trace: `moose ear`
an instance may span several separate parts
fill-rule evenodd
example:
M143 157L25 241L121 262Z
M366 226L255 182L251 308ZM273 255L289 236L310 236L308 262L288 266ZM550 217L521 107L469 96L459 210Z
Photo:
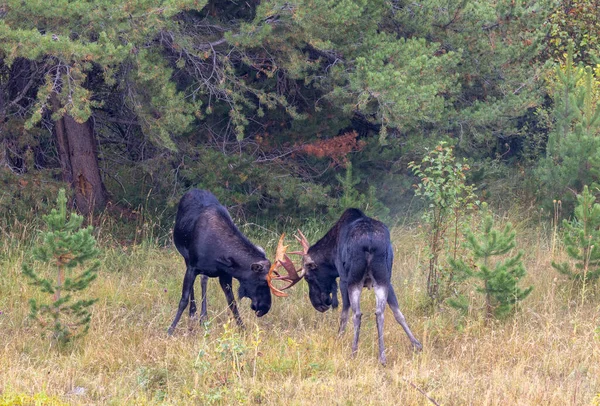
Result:
M265 269L263 265L264 264L259 263L255 263L251 265L251 270L255 272L261 272Z

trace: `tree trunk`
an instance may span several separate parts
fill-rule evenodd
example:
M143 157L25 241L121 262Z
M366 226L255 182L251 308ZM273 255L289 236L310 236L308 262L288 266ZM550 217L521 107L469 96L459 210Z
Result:
M89 214L96 210L104 208L106 204L106 191L100 173L97 158L97 152L93 128L90 120L80 124L69 115L65 115L55 123L55 131L58 151L60 158L63 180L71 185L75 193L75 201L78 211L84 215ZM58 100L54 94L52 98L53 108L56 112Z
M73 178L71 165L69 151L69 146L63 119L61 119L55 122L55 127L54 127L57 145L57 149L60 159L62 181L72 186ZM54 111L58 111L59 105L58 100L54 92L51 97L51 101Z
M6 115L5 110L6 103L5 100L5 91L4 87L0 87L0 169L3 169L8 163L6 149L6 141L4 131Z
M65 115L62 119L67 137L74 189L77 208L82 214L86 215L96 210L103 209L106 204L106 191L101 177L97 159L97 151L93 129L90 120L83 123L76 122L72 117Z
M4 167L8 167L8 162L6 150L5 140L1 139L0 142L0 170L6 168Z

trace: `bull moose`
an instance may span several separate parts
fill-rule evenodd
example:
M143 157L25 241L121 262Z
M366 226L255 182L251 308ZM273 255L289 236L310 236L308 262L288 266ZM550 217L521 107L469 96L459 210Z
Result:
M367 216L357 209L347 209L333 227L314 245L310 246L305 236L299 231L300 237L296 237L302 245L304 251L291 253L302 255L302 267L298 273L285 253L285 249L278 250L276 265L284 267L288 272L288 276L281 276L276 272L271 272L267 278L288 280L290 284L282 289L287 289L304 277L309 284L309 298L314 308L321 312L337 306L337 287L336 280L338 276L342 300L342 308L339 329L339 336L344 333L348 320L350 307L353 311L354 337L352 347L353 356L357 351L361 322L360 298L363 287L373 287L376 298L376 321L378 333L379 353L379 361L385 365L386 359L383 338L383 328L385 304L389 305L395 318L405 331L415 350L421 350L422 346L412 333L399 307L396 295L391 283L393 256L389 230L384 224Z
M251 309L255 311L256 316L260 317L268 313L271 307L271 293L267 278L271 265L263 249L253 244L235 226L228 211L210 191L193 189L184 194L179 203L173 235L175 246L185 260L186 268L181 297L176 315L167 333L172 334L185 308L190 304L190 317L194 319L196 308L193 285L197 276L201 274L202 299L201 320L206 317L206 291L207 279L217 277L226 297L228 305L238 325L243 327L243 323L238 311L232 289L232 278L236 278L240 284L238 294L239 298L247 297L251 299Z

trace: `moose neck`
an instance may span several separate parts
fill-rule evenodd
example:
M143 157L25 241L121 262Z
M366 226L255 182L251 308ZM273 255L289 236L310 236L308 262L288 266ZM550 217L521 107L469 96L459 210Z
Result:
M334 259L336 255L338 244L339 234L338 230L339 226L339 221L319 240L308 250L308 253L315 262L321 265L325 265L332 268L335 268Z

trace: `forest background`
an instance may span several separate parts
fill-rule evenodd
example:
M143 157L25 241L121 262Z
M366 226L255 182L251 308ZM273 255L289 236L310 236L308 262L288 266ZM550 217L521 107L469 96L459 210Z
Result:
M599 287L600 267L600 204L595 204L600 178L600 2L593 0L474 1L318 0L279 1L131 0L0 0L0 405L29 404L465 404L600 405ZM288 298L276 298L267 317L255 318L244 298L239 305L247 330L234 328L216 280L209 281L207 322L181 322L171 338L166 332L180 297L184 265L171 240L177 201L192 186L211 190L230 211L241 231L266 250L270 259L281 232L291 233L299 226L312 243L322 236L346 207L358 207L389 225L394 252L393 281L402 310L424 350L413 354L401 328L388 315L385 326L388 366L378 366L372 290L363 293L363 326L358 357L349 358L351 334L337 337L338 311L318 313L309 305L307 283L296 284ZM74 323L46 323L40 316L57 315L67 310L83 319ZM53 338L65 338L65 348L39 334L54 327ZM86 326L80 337L62 334L79 323ZM67 284L77 301L67 308Z
M379 0L255 1L26 1L7 0L0 4L0 215L2 223L30 218L53 201L59 186L68 184L77 210L84 214L105 209L127 222L160 224L166 230L172 227L177 199L192 186L211 190L240 220L295 225L313 217L335 219L345 206L359 206L386 222L405 217L420 205L413 199L415 176L408 167L443 140L455 147L455 154L470 165L467 181L476 185L480 197L505 208L518 204L551 206L554 199L563 201L562 215L571 216L575 196L586 183L593 189L600 175L600 155L596 117L599 79L597 64L600 24L597 1L429 1L413 2ZM574 44L570 60L566 49ZM124 232L124 241L134 237Z

